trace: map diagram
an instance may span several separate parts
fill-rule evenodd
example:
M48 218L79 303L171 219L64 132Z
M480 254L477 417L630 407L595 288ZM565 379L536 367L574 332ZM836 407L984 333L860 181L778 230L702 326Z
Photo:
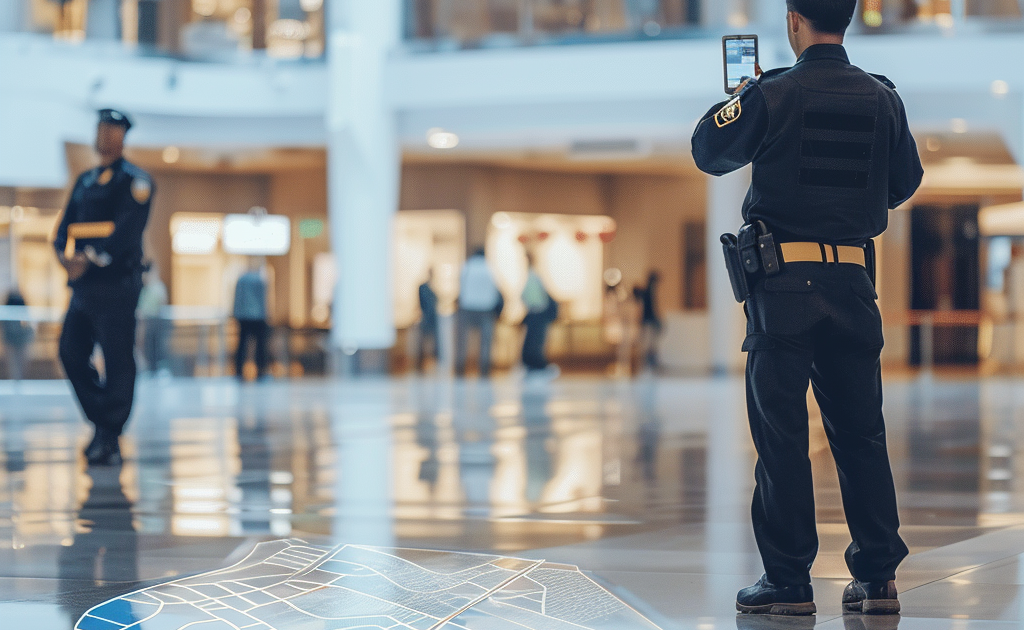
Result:
M332 548L314 546L297 539L260 543L244 560L231 567L139 590L90 609L74 626L78 630L440 630L661 630L653 623L572 566L495 555L344 545Z

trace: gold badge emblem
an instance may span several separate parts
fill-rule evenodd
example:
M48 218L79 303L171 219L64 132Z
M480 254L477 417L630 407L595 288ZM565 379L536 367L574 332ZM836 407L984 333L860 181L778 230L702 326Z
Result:
M98 177L97 182L101 185L107 185L113 179L114 173L111 168L106 168Z
M144 178L135 178L131 185L131 193L136 202L140 204L144 204L149 201L151 194L152 187L150 182Z
M728 102L714 117L716 125L721 128L734 122L739 119L742 113L742 109L739 95Z

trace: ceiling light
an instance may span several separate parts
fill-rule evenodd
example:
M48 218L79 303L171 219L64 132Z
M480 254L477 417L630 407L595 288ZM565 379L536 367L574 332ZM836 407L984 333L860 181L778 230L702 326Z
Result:
M1009 85L1006 81L1002 80L997 80L992 82L991 87L991 93L995 96L1006 96L1009 92Z
M951 129L954 133L959 134L965 134L968 130L968 125L966 120L961 118L955 118L950 121Z
M427 142L432 148L439 149L452 149L459 145L460 139L455 133L448 132L440 128L432 128L427 133Z
M498 212L493 215L492 220L492 224L495 228L503 230L512 226L512 219L506 212Z
M162 155L162 159L164 163L169 164L173 164L178 162L180 158L180 151L177 147L173 146L168 146L163 150Z
M319 10L323 5L323 0L300 0L300 6L304 12L313 12Z
M213 16L217 9L217 0L193 0L192 4L193 10L196 14L205 17L209 17Z
M938 138L932 137L928 137L926 141L926 147L929 152L938 152L942 147L942 143Z

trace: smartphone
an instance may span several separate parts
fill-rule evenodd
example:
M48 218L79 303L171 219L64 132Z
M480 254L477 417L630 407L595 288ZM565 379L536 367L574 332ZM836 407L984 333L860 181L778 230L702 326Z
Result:
M758 35L732 35L723 37L723 55L725 75L725 92L730 95L734 94L737 89L745 79L755 77L755 66L759 63L758 46Z

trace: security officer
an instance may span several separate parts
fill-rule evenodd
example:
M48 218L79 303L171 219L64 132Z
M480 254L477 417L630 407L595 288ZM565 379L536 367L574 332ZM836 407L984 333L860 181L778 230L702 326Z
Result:
M136 322L135 311L142 286L143 258L143 233L148 219L153 189L150 175L123 158L125 135L132 125L126 114L110 109L100 110L95 147L100 157L100 166L85 172L76 181L56 235L54 246L61 264L66 268L73 291L59 344L60 359L86 417L95 427L94 437L85 452L89 465L120 465L119 438L132 410L136 373L134 350ZM90 361L97 344L103 355L104 379Z
M899 611L894 571L909 551L900 537L894 485L886 448L879 358L883 343L881 320L867 266L871 264L872 239L885 231L888 211L908 200L920 185L923 172L902 101L887 78L871 75L852 65L842 44L856 7L856 0L787 0L789 40L799 60L792 68L769 71L743 85L730 101L714 106L699 123L692 140L694 158L700 170L719 176L753 163L752 181L742 212L749 225L762 221L777 243L764 252L760 275L751 277L746 305L748 328L743 348L748 354L746 375L749 424L758 454L752 520L766 575L756 584L739 592L736 607L741 613L814 614L810 572L818 547L808 441L807 386L812 384L838 470L843 501L853 541L845 553L853 580L842 595L845 612L894 613Z

